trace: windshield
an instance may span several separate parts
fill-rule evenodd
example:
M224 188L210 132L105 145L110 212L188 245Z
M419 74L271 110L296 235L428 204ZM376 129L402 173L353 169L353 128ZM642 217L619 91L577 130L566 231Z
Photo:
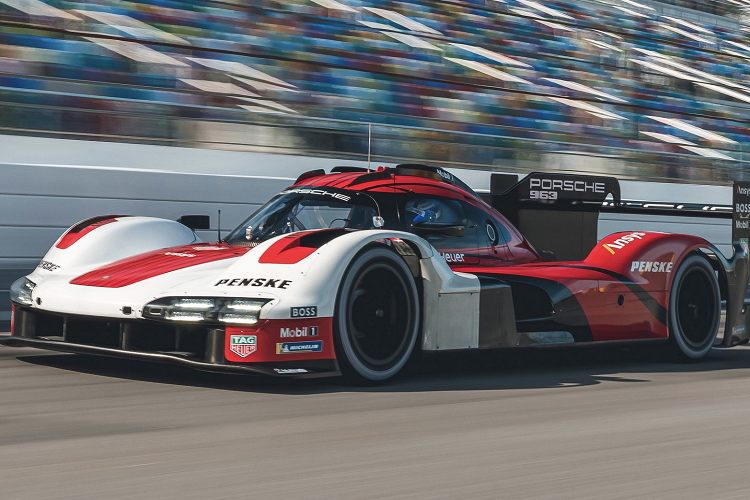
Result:
M225 239L229 244L249 246L254 246L266 240L279 235L298 231L328 228L340 228L369 229L374 228L373 219L377 214L374 201L365 196L350 196L335 192L305 189L296 189L286 191L275 197L246 220ZM317 191L323 194L314 194L309 191Z

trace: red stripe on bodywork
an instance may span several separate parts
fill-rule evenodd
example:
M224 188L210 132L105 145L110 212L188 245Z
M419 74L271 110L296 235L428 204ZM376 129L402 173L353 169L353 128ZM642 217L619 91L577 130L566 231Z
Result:
M259 259L259 263L266 264L266 263L279 264L295 264L307 257L317 250L317 247L300 246L300 237L302 234L296 233L280 239L271 245L263 254Z
M157 250L127 258L102 267L73 279L70 283L76 285L115 288L123 287L157 276L173 271L198 265L242 256L252 248L223 245L197 244Z
M314 253L318 248L339 236L345 234L351 230L336 228L334 229L326 229L296 232L283 237L272 244L260 257L258 262L264 264L295 264Z
M113 217L109 218L103 219L96 218L87 220L75 226L66 232L61 239L55 246L61 249L67 249L87 234L100 227L117 221L117 219ZM94 221L92 222L87 224L88 221Z

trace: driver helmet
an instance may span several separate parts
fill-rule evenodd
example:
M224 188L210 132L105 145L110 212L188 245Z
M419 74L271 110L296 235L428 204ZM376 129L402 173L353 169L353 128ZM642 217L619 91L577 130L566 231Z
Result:
M437 203L431 200L418 200L411 204L405 209L414 216L411 222L413 224L425 222L434 222L438 221L441 214L440 208Z

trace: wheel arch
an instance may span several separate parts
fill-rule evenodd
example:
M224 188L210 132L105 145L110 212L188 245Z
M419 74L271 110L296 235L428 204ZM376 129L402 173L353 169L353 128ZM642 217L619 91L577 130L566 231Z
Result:
M375 240L362 245L347 262L335 294L334 317L334 343L338 362L342 373L353 382L370 384L380 382L392 377L401 370L415 351L421 348L424 297L419 273L416 277L408 260L414 260L417 255L412 246L406 245L398 249L388 240ZM351 340L347 333L341 333L341 328L347 328L342 321L347 322L346 317L341 309L342 305L349 302L346 296L348 283L351 284L369 264L384 258L383 254L375 260L361 261L370 251L383 249L395 259L402 262L404 267L400 271L404 283L411 282L413 292L403 289L407 296L413 293L413 299L402 302L412 304L417 308L412 313L410 341L405 346L405 354L397 358L395 366L386 368L383 379L378 376L365 376L360 368L354 367L365 363L352 350L357 342ZM417 258L416 265L418 271L419 263ZM366 373L371 368L363 368ZM393 263L389 267L394 268Z

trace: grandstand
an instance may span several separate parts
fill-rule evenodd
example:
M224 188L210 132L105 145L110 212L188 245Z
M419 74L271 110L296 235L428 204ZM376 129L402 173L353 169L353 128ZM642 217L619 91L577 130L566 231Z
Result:
M642 179L682 179L704 183L720 183L743 176L750 158L748 146L750 41L733 16L740 0L659 3L642 1L420 0L409 2L364 0L216 1L0 0L0 132L7 133L353 158L366 156L368 123L372 123L372 154L383 161L423 161L447 165L526 170L533 168L580 168ZM694 11L680 7L694 3L702 7Z

